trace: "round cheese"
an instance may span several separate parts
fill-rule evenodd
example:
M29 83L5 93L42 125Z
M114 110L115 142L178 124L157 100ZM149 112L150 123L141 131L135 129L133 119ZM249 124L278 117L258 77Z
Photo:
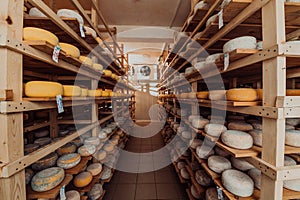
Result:
M227 129L224 125L218 124L207 124L204 128L205 132L209 135L216 137L219 137L221 134L222 133L226 131L227 131Z
M241 171L247 171L251 169L256 168L248 162L241 158L236 158L232 157L231 159L231 163L233 167Z
M58 156L55 152L51 153L45 157L39 160L32 164L32 169L36 171L40 171L54 166L55 165L58 158Z
M209 120L202 118L203 119L197 118L195 119L193 119L192 124L193 127L199 129L203 129L205 126L206 125L209 123Z
M78 191L74 190L69 190L71 191L67 191L65 194L66 198L66 200L80 200L81 196L80 198L80 193Z
M192 133L189 131L185 131L183 132L182 133L182 137L185 139L189 139L187 140L192 139Z
M196 92L192 92L188 94L188 98L193 99L197 98L196 97L197 92L196 94Z
M58 154L59 155L74 153L76 152L77 148L75 144L73 143L68 143L63 146L57 149L57 151L56 151Z
M102 91L102 92L101 96L104 97L109 97L110 95L111 94L107 91Z
M57 16L65 18L76 18L78 22L82 25L84 24L84 21L81 15L74 11L69 9L59 9L57 12Z
M54 98L58 95L63 95L63 86L60 84L55 82L39 81L32 81L25 84L25 94L27 97L38 98Z
M86 34L92 35L93 38L97 38L97 34L95 30L87 26L84 26L84 27Z
M217 173L221 173L226 170L229 169L231 169L231 162L227 159L223 157L219 156L210 156L208 159L208 167L213 171Z
M65 52L67 56L70 56L75 58L79 58L80 56L80 51L76 46L66 43L61 43L60 41L59 45L61 48L61 50Z
M84 156L89 156L95 153L96 151L96 147L93 145L84 145L80 147L80 149L79 147L77 151L80 155L81 156L86 157Z
M189 67L185 69L185 74L189 74L193 72L194 71L194 67Z
M103 148L106 152L112 152L114 150L114 146L111 144L105 144Z
M103 190L102 185L97 183L98 184L95 184L91 190L91 191L88 192L88 195L89 199L94 200L98 200L101 196L103 192Z
M300 147L300 131L298 130L286 130L285 137L285 144L290 146L299 147Z
M83 145L82 139L79 137L75 139L70 142L73 143L77 148Z
M77 86L69 85L63 85L63 96L68 97L76 97L81 96L81 88Z
M200 199L201 197L201 196L193 184L191 187L191 192L192 196L196 199Z
M292 126L298 126L296 125L300 124L300 119L298 118L287 118L286 120L286 124Z
M253 139L253 143L258 146L262 146L262 130L259 130L256 129L249 131L250 136L251 135Z
M97 160L101 161L105 159L107 155L106 151L101 150L101 151L96 152L95 157Z
M263 98L263 89L257 89L256 92L257 90L258 100L260 100L260 102Z
M287 130L295 130L296 128L295 127L290 125L286 125L285 128ZM299 128L296 129L299 130Z
M49 130L42 130L34 132L34 136L37 138L40 138L48 136L50 134Z
M80 174L76 175L73 181L74 186L77 187L81 188L86 186L90 184L93 178L92 174L89 172L81 172Z
M289 96L300 96L300 89L287 89L286 91L286 95Z
M80 56L79 58L85 66L86 64L87 66L92 67L93 63L92 59L91 59L88 57L84 56Z
M54 188L60 184L63 180L64 179L65 173L63 169L59 167L52 167L39 172L36 174L34 176L31 181L31 186L33 191L39 192L43 192L48 191Z
M91 145L98 146L100 143L100 139L97 137L91 137L84 140L84 142L85 145Z
M46 18L47 16L41 12L38 8L34 7L32 7L29 12L29 16L38 17L42 17Z
M181 161L177 163L177 168L180 170L186 167L186 163L182 161Z
M205 187L209 187L209 186L213 185L213 181L209 175L203 170L197 170L195 174L195 178L198 184Z
M96 70L99 71L103 71L103 66L101 64L95 63L91 66Z
M102 164L100 163L95 163L90 165L89 165L86 170L92 174L94 176L99 175L102 170Z
M252 179L247 175L237 170L230 169L225 171L222 174L222 183L225 188L230 192L235 195L242 197L248 197L252 195L254 190L254 183Z
M256 49L257 41L255 37L249 36L241 36L243 37L238 37L227 42L223 47L223 51L224 53L234 51L232 50L241 49Z
M84 88L81 88L81 97L87 97L88 95L88 89Z
M32 41L45 41L49 43L54 46L58 45L59 41L59 39L52 33L46 30L38 28L32 27L27 27L23 28L23 40Z
M216 154L221 156L224 157L229 157L231 154L228 152L217 146L216 146L214 150L215 150Z
M42 137L44 138L39 138L34 141L35 144L37 144L42 147L43 146L44 146L51 143L52 139L48 137Z
M190 180L190 175L186 169L187 168L182 168L180 171L180 173L181 177L188 180L189 178Z
M298 179L294 180L283 181L283 186L288 189L291 190L300 192L300 180ZM285 156L284 159L284 165L287 166L293 166L297 165L297 162L291 158L287 156Z
M253 168L248 171L248 175L251 177L254 182L255 187L260 190L261 188L261 171L255 168Z
M25 170L25 179L26 185L30 183L31 180L34 175L34 173L31 169L27 168Z
M236 89L231 89L226 92L226 97L228 101L241 101L241 102L256 101L257 99L257 93L255 89L249 88L234 88Z
M211 188L208 188L205 193L205 200L215 200L219 199L218 196L218 195L217 191L215 187Z
M62 168L65 169L69 169L74 167L79 164L81 160L81 156L79 154L75 153L70 153L72 154L65 154L60 157L57 161L57 166Z
M100 90L88 90L88 96L93 97L100 97L102 95L102 91Z
M206 147L202 145L203 146L198 146L196 149L196 154L200 157L198 158L204 159L206 159L210 156L215 154L213 153L215 153L213 149L210 149L210 147Z
M252 125L254 129L261 130L262 130L262 122L255 122L250 124Z
M201 168L199 162L198 161L194 161L190 163L190 168L191 166L192 171L196 171L200 169Z
M263 50L263 43L264 42L261 41L257 42L257 47L255 47L259 50Z
M111 77L112 75L112 71L106 69L104 70L103 71L103 76L107 77Z
M252 147L253 145L253 140L252 136L247 133L240 131L232 130L228 130L221 134L221 139L223 143L230 147L232 147L238 149L248 149Z
M28 144L24 146L24 152L25 156L27 154L29 154L35 151L39 148L39 145L37 144Z
M205 62L208 64L213 63L214 63L218 60L220 59L223 54L224 53L218 53L210 55L206 58Z
M225 100L226 96L226 90L215 90L213 91L209 91L209 99L212 100L217 101L221 100Z
M207 91L203 91L201 92L197 92L197 98L200 99L208 99L209 92Z
M194 139L190 141L190 146L192 149L196 149L198 146L202 145L203 141L202 143L202 140L198 139Z
M107 168L106 166L103 171L103 173L100 179L103 180L109 179L111 177L112 173L111 169Z
M238 121L234 122L230 122L228 125L228 129L231 130L245 131L249 131L253 130L253 129L252 125L245 122L241 122Z

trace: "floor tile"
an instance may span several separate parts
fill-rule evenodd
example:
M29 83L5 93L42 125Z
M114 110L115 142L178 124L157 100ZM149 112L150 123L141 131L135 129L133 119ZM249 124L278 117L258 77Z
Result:
M127 183L131 184L135 184L137 181L137 174L133 173L129 173L121 172L117 175L119 176L118 183L119 184Z
M124 200L134 200L135 198L136 189L136 185L134 184L119 184L119 186L118 184L115 192L113 196L113 200L119 200L117 199Z
M155 177L154 172L150 172L148 173L144 173L138 174L137 184L138 182L138 184L143 183L155 183Z
M138 184L136 190L136 195L135 199L141 199L139 200L146 199L144 200L148 199L146 200L153 199L157 199L156 192L156 188L155 184Z
M177 192L177 184L156 184L157 194L157 198L160 199L179 199L180 197L178 193Z

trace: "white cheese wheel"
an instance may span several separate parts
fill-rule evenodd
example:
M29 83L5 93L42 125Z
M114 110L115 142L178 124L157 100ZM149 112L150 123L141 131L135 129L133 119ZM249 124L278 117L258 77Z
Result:
M187 170L186 168L182 168L180 171L180 173L181 177L188 180L189 178L190 180L190 175Z
M215 22L218 18L218 14L216 14L212 16L206 21L206 27L208 27L211 23Z
M232 50L241 49L256 49L257 41L255 37L249 36L241 36L243 37L238 37L227 42L223 47L223 51L224 53L234 51Z
M284 156L284 166L290 166L297 165L297 163L294 159L289 156Z
M263 50L263 43L264 42L260 41L258 42L257 43L256 48L259 50Z
M88 57L84 56L80 56L79 58L85 66L86 64L87 66L92 67L93 63L92 59L91 59Z
M29 16L38 17L42 17L46 18L47 16L37 8L36 7L32 7L29 12Z
M48 137L42 137L44 138L39 138L34 141L34 143L39 145L41 147L51 143L52 139Z
M185 139L189 139L187 140L192 139L192 133L189 131L185 131L183 132L182 133L182 137Z
M216 189L215 187L213 188L208 188L205 193L205 200L217 200L218 198L218 194Z
M31 186L33 191L39 192L43 192L48 191L54 188L60 184L63 180L65 176L65 174L64 169L63 169L59 167L52 167L39 172L36 174L34 176L31 181Z
M241 101L241 102L256 101L257 99L257 93L255 89L249 88L237 88L233 89L227 90L226 95L227 100L230 101Z
M196 154L200 157L198 158L205 159L206 159L215 153L213 149L211 149L208 147L206 147L202 145L203 146L198 146L196 149Z
M185 73L186 75L192 73L194 71L194 67L189 67L185 69Z
M88 34L92 35L93 38L97 38L97 34L95 30L94 29L87 26L84 26L84 27L86 34Z
M190 141L190 146L192 149L196 149L198 145L199 146L203 144L202 140L198 139L194 139Z
M208 158L208 167L213 171L217 173L221 173L226 170L229 169L231 169L231 162L227 159L223 157L219 156L217 156L213 155Z
M231 163L233 167L241 171L247 171L251 169L256 168L248 162L241 158L236 158L232 157L231 159Z
M202 118L203 119L195 118L197 119L193 119L192 124L193 127L199 129L203 129L209 122L209 120Z
M251 135L253 139L253 143L258 146L262 146L262 130L259 130L256 129L249 131L250 136Z
M90 184L93 178L91 173L89 172L81 172L80 174L76 175L73 181L75 187L77 187L81 188L86 186Z
M79 58L80 56L80 51L76 46L66 43L61 43L60 41L59 45L64 52L66 52L66 55L69 56L76 58Z
M283 184L284 187L290 190L296 191L300 192L300 180L298 179L296 180L292 180L284 181ZM287 166L293 166L297 165L297 162L291 158L287 156L285 156L284 159L284 165Z
M63 95L63 86L60 84L55 82L39 81L32 81L25 84L25 95L29 97L36 98L53 98L57 96L58 95Z
M261 171L256 168L253 168L248 171L248 175L251 177L254 182L255 187L260 190L261 188Z
M298 118L288 118L287 117L286 122L287 125L296 126L299 124L300 124L300 119Z
M81 88L79 86L67 85L63 85L63 91L64 89L63 96L68 97L76 97L81 96Z
M44 137L49 136L50 133L49 130L42 130L34 132L34 136L37 138L41 138Z
M209 91L209 99L212 100L217 101L221 100L225 100L226 98L226 90L212 90L214 91Z
M228 152L217 146L216 145L215 149L214 149L216 154L221 156L224 157L229 157L231 154Z
M80 163L81 159L81 158L80 154L75 153L71 153L69 154L65 154L60 157L57 161L57 166L62 168L65 169L69 169L74 167Z
M218 124L207 124L204 129L204 130L207 134L215 137L219 137L221 134L222 133L226 131L227 131L227 129L224 125Z
M84 157L87 156L89 156L95 153L96 151L96 147L93 145L84 145L82 146L77 150L80 155Z
M198 184L205 187L209 187L209 186L213 185L213 181L209 175L203 170L197 170L195 174L195 178Z
M74 190L69 190L71 191L67 191L65 194L66 198L66 200L80 200L80 193L78 191Z
M51 153L45 157L39 160L32 164L32 169L36 171L40 171L54 166L55 165L58 158L58 155L55 153L53 152Z
M191 191L192 196L196 199L200 199L201 197L201 196L194 185L192 185L190 189Z
M237 121L233 122L230 122L228 125L228 129L231 130L245 131L249 131L253 130L253 126L252 125L245 122Z
M99 175L102 170L102 164L100 163L94 163L90 165L89 165L86 170L86 171L90 172L93 176Z
M92 187L91 191L88 192L88 196L90 200L98 200L101 196L103 192L103 189L101 184L98 183L96 184Z
M112 152L114 149L114 145L110 144L105 144L103 148L106 152Z
M253 140L252 136L247 133L240 131L232 130L228 130L221 134L221 139L223 143L230 147L232 147L238 149L248 149L252 147L253 145Z
M98 146L100 143L100 139L97 137L90 137L84 140L84 142L85 145L91 145Z
M217 53L215 54L210 55L206 58L205 62L208 64L214 63L218 60L220 60L220 59L223 54L224 53Z
M300 130L286 130L285 139L285 144L290 146L299 147L300 147Z
M23 28L23 40L32 41L46 41L52 45L54 46L58 45L59 41L59 39L52 33L46 30L38 28L32 27L27 27Z
M111 177L112 173L111 169L107 168L106 166L103 171L103 173L100 179L103 180L109 179Z
M82 25L84 24L84 21L81 15L76 12L72 10L66 9L59 9L57 12L57 16L65 18L76 18L78 22Z
M96 152L95 157L97 160L101 161L105 159L107 155L106 151L101 150L101 151Z

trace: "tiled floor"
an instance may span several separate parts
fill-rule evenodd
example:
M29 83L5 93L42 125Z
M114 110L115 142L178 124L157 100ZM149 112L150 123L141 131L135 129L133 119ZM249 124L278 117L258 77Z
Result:
M175 170L170 164L169 166L159 170L146 173L127 173L116 170L114 175L110 183L105 184L104 188L107 192L103 200L154 200L158 199L163 200L183 200L188 199L186 195L185 190L180 183ZM143 139L131 137L127 144L126 150L132 152L150 152L162 148L163 144L161 136L158 134L150 138ZM143 161L140 160L139 167L147 166L151 165L154 166L153 159L143 159Z

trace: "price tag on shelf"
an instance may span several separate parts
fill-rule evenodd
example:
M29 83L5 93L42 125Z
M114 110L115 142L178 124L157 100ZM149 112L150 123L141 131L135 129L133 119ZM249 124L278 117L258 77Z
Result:
M58 63L59 54L61 49L61 47L57 45L54 47L52 58L52 60L57 63Z
M62 95L57 95L56 98L57 105L58 109L58 113L63 113L64 111L62 97Z
M220 29L224 26L223 17L223 9L221 9L218 14L219 21L218 25L219 23L219 29Z
M217 186L216 188L217 188L218 199L220 200L224 200L222 189L223 188L221 188Z
M66 200L65 190L65 186L62 186L61 190L60 188L60 200Z
M229 65L229 53L225 53L224 56L224 71L226 71L228 69Z
M79 25L80 33L82 38L85 38L85 34L84 29L82 24Z

